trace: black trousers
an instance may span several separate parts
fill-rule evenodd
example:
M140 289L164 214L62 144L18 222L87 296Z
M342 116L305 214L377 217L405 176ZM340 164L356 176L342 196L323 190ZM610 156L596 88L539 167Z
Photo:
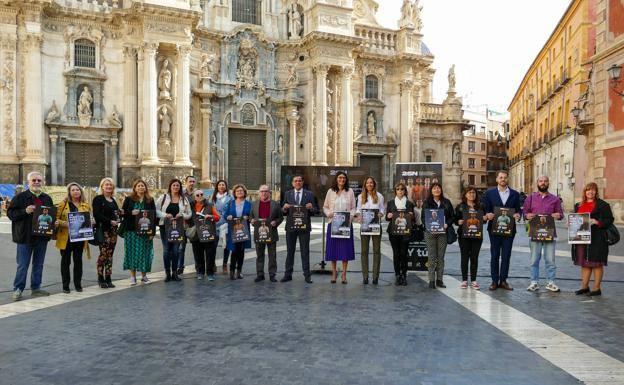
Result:
M230 269L231 271L238 270L240 273L242 270L244 259L244 255L245 251L244 242L234 244L234 249L231 253L231 258Z
M204 243L198 241L196 242L192 242L192 249L193 251L197 274L202 275L206 273L209 275L214 275L215 260L217 247L217 243L216 241Z
M295 231L291 232L286 232L287 250L287 256L285 264L285 271L284 276L291 277L294 270L294 259L296 248L297 240L299 240L303 273L305 277L310 276L309 248L310 240L310 232L306 231Z
M392 247L393 253L394 270L396 275L403 274L403 275L407 274L407 253L409 241L409 238L402 236L396 236L390 235L389 238Z
M470 262L470 276L472 281L476 281L477 276L478 264L478 259L483 240L481 239L465 239L459 236L458 240L460 249L461 257L461 264L462 280L467 282L468 278L468 265Z
M81 288L81 281L83 272L82 259L84 245L84 241L76 242L71 242L67 241L66 249L60 250L61 256L61 268L62 284L63 288L68 289L71 280L70 273L70 265L73 258L73 270L74 286L77 288Z

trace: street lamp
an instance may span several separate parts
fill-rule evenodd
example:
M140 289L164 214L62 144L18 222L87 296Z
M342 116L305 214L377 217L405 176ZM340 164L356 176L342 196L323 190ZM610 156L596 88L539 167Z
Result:
M570 111L575 121L575 127L573 128L569 127L571 126L566 126L565 130L566 134L567 135L571 134L573 129L575 134L577 130L578 132L578 122L584 110L578 106L578 105L573 108Z
M610 83L611 89L617 94L620 96L624 97L624 92L622 91L618 91L617 88L619 87L622 68L622 67L623 66L614 64L609 68L607 69L608 75L609 73Z

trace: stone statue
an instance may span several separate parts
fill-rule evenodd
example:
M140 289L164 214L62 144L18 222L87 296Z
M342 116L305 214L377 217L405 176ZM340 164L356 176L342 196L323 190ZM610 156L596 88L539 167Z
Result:
M401 17L399 21L399 27L409 27L417 29L419 32L422 28L422 21L420 15L422 8L418 4L419 0L404 0L401 9Z
M303 26L301 20L301 13L299 12L298 5L294 1L288 13L289 17L290 25L290 39L298 39L301 35L303 30Z
M376 131L376 126L375 128L376 122L375 115L373 111L370 111L367 116L367 131L368 135L375 135Z
M214 80L218 79L217 59L214 54L206 54L202 55L200 71L200 78L210 78Z
M288 64L288 78L286 84L288 89L289 88L295 88L297 87L299 83L299 79L295 64Z
M50 108L46 117L46 122L52 122L59 118L60 114L55 102L55 100L54 100L52 105Z
M456 142L453 146L452 161L454 165L458 165L460 162L460 149L458 144Z
M284 149L283 141L283 137L281 134L278 138L277 145L277 150L279 154L282 154Z
M171 98L170 94L172 75L169 69L168 70L169 63L168 59L165 59L158 77L159 98L162 99L170 100Z
M160 139L163 140L168 140L169 138L171 127L172 119L169 114L168 111L167 106L163 106L159 115L159 120L161 121L160 134Z
M93 101L93 97L89 91L87 86L84 86L83 90L80 95L78 105L78 112L79 116L92 116L91 105Z
M386 138L387 143L396 143L397 139L395 131L391 128L390 128Z
M332 100L333 91L331 87L331 83L329 78L326 79L327 100L327 110L328 112L332 112L333 111L333 107Z
M109 122L113 125L117 127L121 127L123 125L122 124L121 120L117 111L116 105L114 105L113 108L113 110L109 118Z
M454 64L450 67L448 75L449 91L454 91L455 89L456 83L455 70L455 66Z

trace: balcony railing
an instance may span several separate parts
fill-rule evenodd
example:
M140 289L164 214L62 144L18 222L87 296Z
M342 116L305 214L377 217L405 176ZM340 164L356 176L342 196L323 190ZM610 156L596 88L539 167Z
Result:
M387 52L392 52L396 51L397 35L395 31L377 28L365 27L359 25L355 27L355 36L363 39L363 47L370 50L377 50Z
M54 0L55 2L64 7L78 9L86 11L99 12L109 12L113 9L120 8L124 8L124 0ZM128 4L132 1L127 1Z

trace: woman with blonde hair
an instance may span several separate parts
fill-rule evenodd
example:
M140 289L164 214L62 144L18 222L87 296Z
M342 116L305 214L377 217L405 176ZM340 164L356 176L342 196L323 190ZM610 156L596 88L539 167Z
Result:
M153 236L138 235L135 231L135 218L140 214L142 210L151 210L155 212L156 207L153 198L150 196L146 182L139 178L133 183L131 195L125 198L122 207L123 216L122 223L124 230L124 257L123 270L130 270L131 277L130 282L131 285L136 285L136 272L140 271L142 276L141 281L143 284L149 283L146 273L151 272L151 268L153 259ZM150 225L151 229L151 234L155 234L155 221L151 221Z
M362 223L362 209L377 209L379 218L385 217L385 207L383 195L377 191L377 182L371 175L365 179L362 193L358 196L356 213L360 219L360 223ZM368 284L368 271L369 273L368 263L369 245L371 238L373 245L373 284L377 286L379 277L381 256L380 248L381 241L381 228L378 235L361 235L361 260L363 279L363 284Z
M100 252L97 259L97 265L98 283L101 288L115 288L111 278L112 272L113 256L117 241L117 227L120 221L120 217L121 213L114 197L115 189L115 184L112 178L106 177L101 180L99 187L100 194L94 198L92 204L95 221L96 234L101 231L102 238L98 239Z
M57 234L56 247L60 250L61 256L61 270L63 293L70 293L69 285L71 280L69 268L73 258L73 271L74 287L77 292L82 292L82 288L81 281L83 272L82 265L83 250L87 250L88 259L90 259L90 252L88 242L84 241L70 242L70 234L69 212L87 212L91 217L91 206L85 201L83 188L78 184L74 182L67 185L67 195L57 207L57 219L59 223L57 230Z
M575 204L574 213L589 213L591 226L591 244L576 244L572 245L572 257L575 265L581 266L581 288L574 293L577 295L586 294L590 296L601 296L601 284L604 272L604 266L607 266L609 247L606 238L607 228L613 224L614 218L610 205L599 197L598 187L596 183L591 182L586 185L583 190L582 201ZM594 280L593 288L590 291L589 282L593 272Z

